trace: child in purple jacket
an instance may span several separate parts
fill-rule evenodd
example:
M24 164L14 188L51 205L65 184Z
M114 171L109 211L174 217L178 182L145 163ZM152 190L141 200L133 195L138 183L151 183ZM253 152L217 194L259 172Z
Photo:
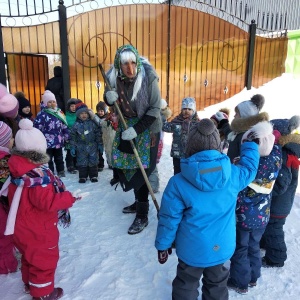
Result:
M47 143L47 153L50 158L49 163L49 167L53 173L54 172L54 168L53 159L54 161L58 177L65 177L64 165L63 154L63 149L64 145L69 139L69 130L67 124L66 118L63 112L57 107L57 103L54 94L46 89L42 97L42 102L45 107L39 112L34 122L34 127L40 130L44 135L46 139Z

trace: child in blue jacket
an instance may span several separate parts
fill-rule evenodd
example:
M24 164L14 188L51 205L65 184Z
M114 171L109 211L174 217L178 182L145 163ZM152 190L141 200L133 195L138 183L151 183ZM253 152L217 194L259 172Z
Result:
M210 119L204 119L190 129L185 152L187 158L181 159L181 173L171 177L163 194L158 224L155 246L158 251L158 259L160 263L165 263L171 251L171 246L174 240L178 259L177 274L172 284L173 288L172 295L172 300L196 300L198 296L199 279L203 276L202 299L228 300L227 282L229 271L223 264L231 257L234 252L236 239L235 232L236 225L235 216L235 210L237 195L244 188L255 178L259 161L258 143L246 141L241 145L241 157L238 165L232 165L228 156L221 152L221 142L218 130ZM258 142L254 131L253 137L249 137L249 141L253 139Z
M71 149L70 151L72 156L77 156L77 166L79 173L79 183L86 183L88 176L93 183L98 182L98 168L99 156L98 152L103 150L102 132L100 127L91 120L88 111L88 107L82 102L76 103L76 114L77 118L75 123L72 128L71 133L70 145Z

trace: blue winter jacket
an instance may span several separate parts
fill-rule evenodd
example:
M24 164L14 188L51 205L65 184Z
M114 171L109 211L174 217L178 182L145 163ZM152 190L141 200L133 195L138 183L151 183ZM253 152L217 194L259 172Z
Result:
M173 241L175 240L177 257L188 265L202 268L221 264L228 260L234 252L236 243L236 235L235 207L238 193L248 185L255 178L259 161L258 147L256 143L246 141L241 148L241 157L238 165L232 165L228 156L216 150L208 150L199 152L186 159L181 159L181 173L171 177L163 194L155 243L155 247L159 250L165 250L171 247Z

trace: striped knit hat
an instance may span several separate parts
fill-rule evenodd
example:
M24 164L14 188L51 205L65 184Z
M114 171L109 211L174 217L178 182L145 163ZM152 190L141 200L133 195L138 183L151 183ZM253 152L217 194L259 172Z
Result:
M88 107L82 102L80 102L76 104L76 116L79 117L82 112L84 112L88 113Z
M5 147L7 147L9 143L11 138L12 138L12 131L10 127L5 123L1 121L0 122L0 146Z

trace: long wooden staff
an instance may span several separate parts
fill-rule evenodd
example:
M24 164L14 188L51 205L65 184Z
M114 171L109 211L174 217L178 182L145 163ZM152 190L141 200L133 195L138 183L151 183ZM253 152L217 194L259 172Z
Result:
M156 199L146 173L141 161L133 140L130 140L130 143L137 161L145 181L148 188L154 204L157 210L157 213L159 210L159 206ZM122 113L116 101L114 104L115 109L118 113L118 114L125 129L129 129L126 123ZM112 90L112 89L106 75L103 67L102 64L98 64L99 67L105 83L107 87L108 90Z

